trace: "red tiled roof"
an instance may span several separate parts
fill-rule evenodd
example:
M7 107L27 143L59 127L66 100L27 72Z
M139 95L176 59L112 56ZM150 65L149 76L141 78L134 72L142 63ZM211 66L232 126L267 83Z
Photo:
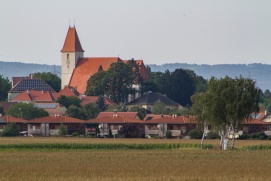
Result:
M120 117L123 117L136 118L138 113L136 112L116 112L118 113L110 112L100 112L98 116L97 117L97 118L110 117L110 116L113 117L113 115L117 114L119 118Z
M84 50L83 50L78 36L75 27L69 27L66 37L65 42L61 51L62 52L84 52Z
M88 121L83 120L75 118L73 118L65 116L46 116L48 117L38 118L26 121L29 123L87 123Z
M4 115L6 116L2 116L1 115L0 120L4 120L5 123L24 123L28 121L20 118L17 118L12 116Z
M155 119L150 120L148 121L144 121L145 123L156 124L160 123L171 124L183 124L190 123L190 119L189 117L181 116L174 117L170 116L172 117L162 117Z
M143 123L143 121L136 119L131 118L123 116L119 116L115 117L111 116L109 117L103 117L89 120L89 124L90 122L93 123Z
M61 96L59 95L70 96L74 96L79 97L80 95L80 94L74 87L70 86L67 86L58 93L54 93L53 95L56 100Z
M83 106L90 103L96 103L97 99L98 101L98 96L83 96L82 99L82 103L81 101L82 106ZM104 97L105 104L108 105L117 105L115 102L108 98L106 98Z
M79 59L79 60L76 67L73 72L69 85L77 88L78 92L84 94L86 89L88 78L98 72L100 65L102 66L103 70L108 70L111 64L114 63L122 61L122 60L117 57L92 57L90 58L83 58Z
M17 96L12 99L13 102L27 101L32 102L30 101L41 102L51 102L55 101L55 99L52 94L52 92L46 91L38 91L32 90L30 91L25 91L21 93Z

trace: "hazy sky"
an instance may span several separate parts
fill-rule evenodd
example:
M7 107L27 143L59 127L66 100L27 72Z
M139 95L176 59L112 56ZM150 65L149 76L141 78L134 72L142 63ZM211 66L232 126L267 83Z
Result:
M60 55L69 25L73 26L75 21L76 28L86 57L104 56L118 56L123 59L143 59L145 64L184 63L209 64L250 63L262 63L271 64L271 0L132 0L45 0L41 1L33 0L0 0L0 61L19 61L29 63L54 64L60 65Z

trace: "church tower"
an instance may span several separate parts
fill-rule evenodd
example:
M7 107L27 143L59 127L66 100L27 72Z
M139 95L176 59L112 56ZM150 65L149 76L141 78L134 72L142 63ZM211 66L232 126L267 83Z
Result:
M84 55L84 50L83 50L76 31L75 27L69 27L65 41L63 47L61 51L61 87L62 89L69 84L73 71L76 67L77 63L81 57L82 59Z

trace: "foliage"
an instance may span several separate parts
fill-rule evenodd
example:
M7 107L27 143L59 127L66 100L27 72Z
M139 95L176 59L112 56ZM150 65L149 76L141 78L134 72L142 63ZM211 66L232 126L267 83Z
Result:
M86 120L91 119L93 119L97 117L100 112L99 106L95 103L91 103L87 104L83 106L83 110L85 117Z
M107 108L106 112L115 112L113 111L122 112L126 112L127 110L126 106L122 103L119 104L115 106L113 105L109 105Z
M73 132L75 133L72 133L73 138L74 137L78 137L80 134L77 132Z
M61 80L59 76L50 72L37 72L39 73L34 73L33 76L35 78L43 79L46 83L50 85L55 91L59 92L61 89Z
M112 130L110 129L109 128L109 132L108 136L109 138L113 138Z
M6 127L4 129L2 133L2 136L7 137L19 136L20 129L18 125L15 124L17 123L8 123Z
M11 83L7 77L5 79L2 74L1 76L0 74L0 101L7 101L8 97L8 91L10 91L11 87Z
M76 105L71 105L71 107L70 105L66 111L66 114L70 117L76 118L79 119L85 119L85 115L83 110L81 110L83 109L75 106Z
M106 71L101 70L89 78L87 85L85 94L88 95L98 96L99 95L105 95L114 101L118 103L121 102L125 102L128 96L128 94L135 93L135 89L133 87L132 89L132 84L136 83L140 83L142 81L139 72L139 67L133 59L126 62L128 63L119 62L111 64L109 69Z
M14 117L26 119L24 120L32 120L30 119L45 117L49 115L48 112L41 108L40 108L35 107L35 105L31 103L27 104L28 103L20 103L22 102L15 104L10 107L7 113L7 115L10 115Z
M4 109L1 105L0 108L0 113L3 117L5 115L4 110Z
M190 138L193 139L201 139L203 134L202 130L196 129L194 129L190 131L189 134Z
M150 91L159 92L163 94L165 94L171 99L185 106L187 105L191 105L190 97L196 92L205 91L206 91L207 87L207 81L201 77L196 75L193 71L189 70L179 69L177 69L172 72L168 71L168 70L163 73L161 72L152 72L150 77L151 77L149 81L142 84L142 91L146 91L144 92Z
M100 111L104 111L106 109L107 105L105 103L104 97L101 95L100 94L96 102L96 103L98 106L100 110Z
M119 132L119 133L124 135L125 138L139 138L141 134L141 130L139 126L135 124L130 124L126 123L128 124L124 124L121 128Z
M251 113L257 113L259 110L258 102L259 103L260 92L258 88L257 89L253 80L240 77L234 79L227 77L219 79L212 77L209 82L208 89L206 93L199 94L192 97L192 101L194 105L192 107L193 112L199 120L208 120L208 123L212 125L212 127L219 129L221 137L221 143L222 143L229 130L237 130L242 124L243 120L251 120ZM231 148L234 149L234 139L232 139L232 144Z
M165 104L163 103L159 100L155 102L153 106L151 111L152 111L153 114L164 114L165 112Z
M81 101L78 97L73 96L69 96L61 95L60 96L57 100L56 102L59 103L64 106L65 106L68 110L69 106L73 105L77 107L80 107Z
M166 133L166 138L168 139L172 138L172 132L169 130L167 130Z
M57 133L61 136L66 136L67 132L67 130L65 126L61 123L59 127L59 132Z
M140 119L141 120L143 120L145 117L147 113L146 109L143 108L139 106L134 106L132 107L131 107L130 111L133 112L137 112Z
M216 139L220 137L218 133L213 131L212 131L208 133L206 137L208 139Z

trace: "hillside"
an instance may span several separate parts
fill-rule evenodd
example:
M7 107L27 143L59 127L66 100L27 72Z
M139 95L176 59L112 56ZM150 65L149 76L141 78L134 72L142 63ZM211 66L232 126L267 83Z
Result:
M147 65L150 66L152 71L160 71L164 72L166 70L174 71L175 69L180 68L193 70L196 74L200 75L207 79L213 76L218 78L227 76L234 77L242 75L244 77L249 77L256 81L258 86L264 91L267 89L271 90L271 79L268 77L271 77L271 65L267 64L228 64L208 65L204 64L200 65L196 64L176 63L171 63L167 64L159 65L151 64ZM17 62L0 62L0 75L7 77L11 80L12 77L19 76L26 76L31 73L40 72L51 72L56 74L60 77L61 67L58 65L32 64Z
M33 64L17 62L4 62L0 61L0 75L4 75L2 76L7 77L11 80L12 77L24 76L28 76L30 73L43 72L51 72L57 74L59 77L61 72L61 67L59 66L53 65L37 64Z
M175 69L180 68L193 70L196 74L202 76L207 79L211 78L211 76L217 77L218 78L227 76L232 77L239 77L240 75L244 77L249 78L248 77L256 81L259 88L260 88L264 91L267 89L271 90L271 65L267 64L260 64L256 63L252 64L228 64L208 65L204 64L200 65L195 64L177 63L171 63L169 64L159 65L151 64L147 65L150 66L152 71L160 71L164 72L166 70L174 71Z

